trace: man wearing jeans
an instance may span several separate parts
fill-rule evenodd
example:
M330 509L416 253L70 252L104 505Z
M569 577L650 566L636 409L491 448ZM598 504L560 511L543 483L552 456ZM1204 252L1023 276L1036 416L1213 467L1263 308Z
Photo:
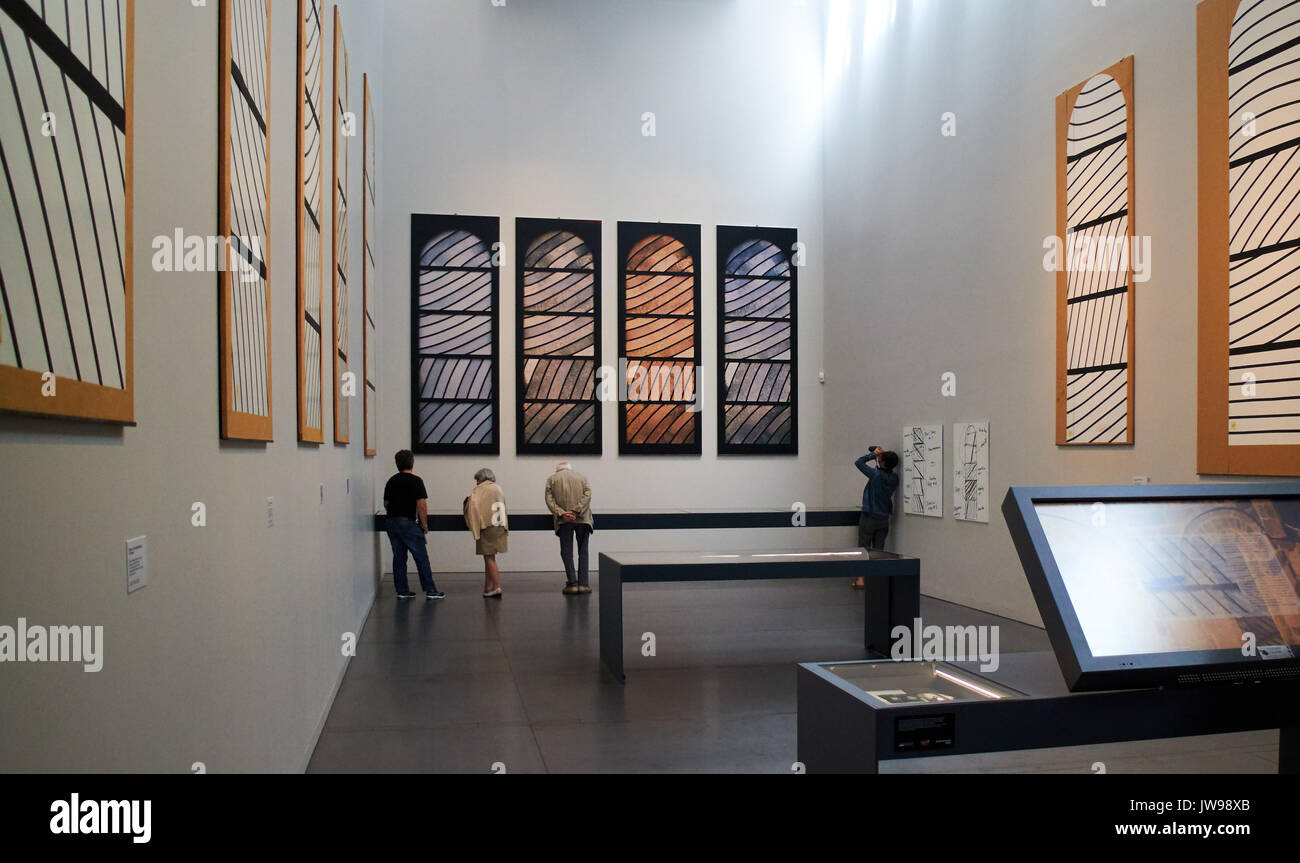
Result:
M595 526L591 511L591 488L585 476L573 470L569 462L561 462L546 483L545 496L547 507L553 514L555 531L560 541L562 561L566 571L566 584L562 591L566 595L578 595L592 593L588 581L588 564L589 538ZM578 558L575 568L573 548L576 539Z
M387 481L384 492L384 503L387 515L386 526L393 552L394 583L399 601L412 598L416 595L410 592L406 574L406 563L408 550L414 559L422 588L428 600L441 600L445 595L437 590L432 574L427 551L427 493L422 479L413 473L414 457L411 451L403 450L396 453L395 459L398 472Z

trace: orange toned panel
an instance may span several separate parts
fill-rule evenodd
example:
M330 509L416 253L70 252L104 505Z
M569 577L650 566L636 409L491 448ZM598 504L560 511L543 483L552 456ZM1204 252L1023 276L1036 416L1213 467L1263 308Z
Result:
M630 315L693 315L696 311L694 302L695 276L649 275L627 275L625 291L625 312Z
M679 445L695 443L696 434L696 414L687 411L687 406L674 404L627 404L626 409L626 436L628 443L640 445Z
M629 318L626 323L626 338L625 353L628 358L693 358L695 349L694 335L696 323L695 319L659 318Z
M693 273L695 269L695 262L684 245L679 241L665 235L653 235L638 242L629 253L626 263L626 269L631 272L674 273Z

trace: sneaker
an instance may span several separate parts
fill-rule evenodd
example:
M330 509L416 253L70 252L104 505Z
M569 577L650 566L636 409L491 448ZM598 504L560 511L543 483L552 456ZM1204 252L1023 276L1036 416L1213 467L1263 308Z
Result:
M592 594L592 588L587 585L580 585L578 588L579 592L583 594Z
M563 594L568 595L577 595L582 592L579 585L575 583L571 584L566 584L562 591Z
M414 593L400 593L397 596L398 601L412 599L417 595Z
M444 592L427 592L425 595L427 600L440 600L446 597Z

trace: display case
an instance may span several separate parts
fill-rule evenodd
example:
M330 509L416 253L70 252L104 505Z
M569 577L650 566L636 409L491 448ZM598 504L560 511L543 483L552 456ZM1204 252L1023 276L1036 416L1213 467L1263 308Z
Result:
M1300 483L1285 483L1146 487L1012 488L1002 508L1035 599L1068 686L1074 691L1166 685L1300 679Z

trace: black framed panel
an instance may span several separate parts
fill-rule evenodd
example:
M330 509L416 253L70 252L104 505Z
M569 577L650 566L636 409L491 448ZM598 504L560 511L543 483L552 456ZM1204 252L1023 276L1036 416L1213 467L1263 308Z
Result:
M418 453L441 454L498 454L500 448L499 377L499 217L412 214L411 229L412 252L411 325L412 363L412 450Z
M598 371L601 366L601 266L602 262L601 221L520 218L516 220L516 249L520 257L516 272L516 402L517 454L600 454L602 450L601 403L598 396Z
M717 227L718 352L718 454L761 455L792 455L798 452L797 268L794 261L797 229L726 226Z
M619 453L625 455L696 454L702 453L700 417L696 397L697 373L701 363L700 268L701 231L698 225L622 222L618 223L620 393L619 398Z
M1067 685L1073 691L1199 683L1300 680L1300 482L1221 485L1010 488L1002 509Z

